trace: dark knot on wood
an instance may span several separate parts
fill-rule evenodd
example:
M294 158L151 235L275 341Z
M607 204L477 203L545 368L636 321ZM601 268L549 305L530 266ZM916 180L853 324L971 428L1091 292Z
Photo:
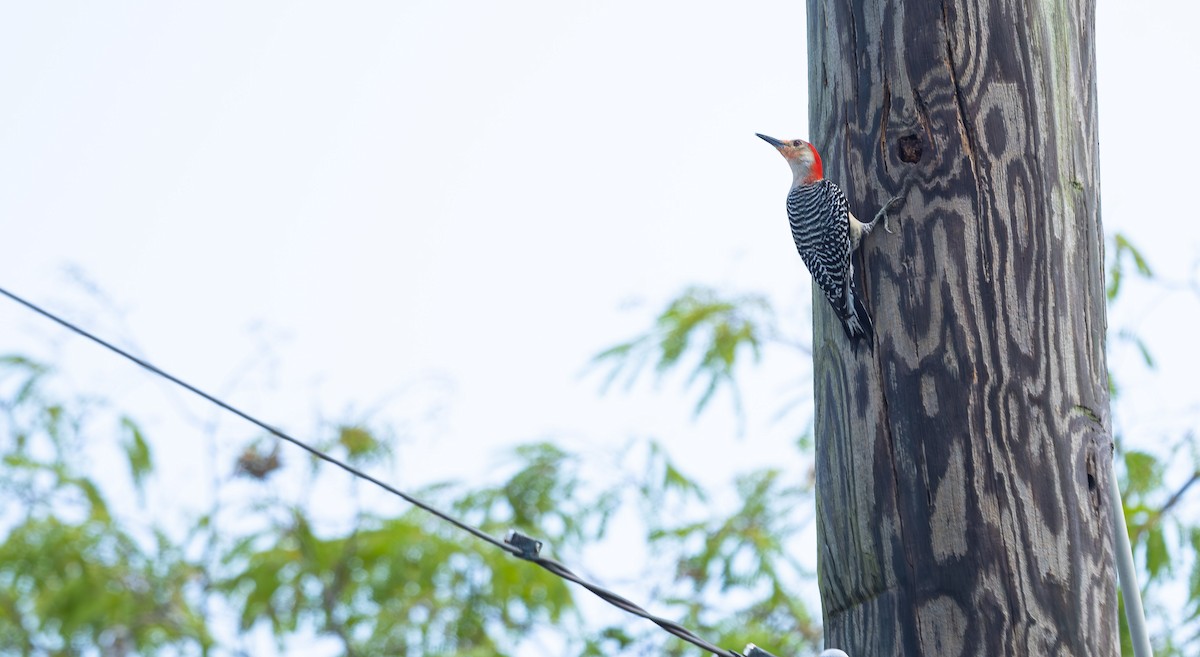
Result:
M910 163L915 163L920 161L923 153L923 148L921 142L920 137L914 134L901 136L897 141L899 156L903 162Z

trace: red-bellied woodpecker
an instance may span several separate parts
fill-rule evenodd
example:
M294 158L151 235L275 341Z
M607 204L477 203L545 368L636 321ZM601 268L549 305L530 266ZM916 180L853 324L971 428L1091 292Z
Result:
M858 341L865 340L870 349L873 345L873 325L860 293L855 288L852 255L882 217L885 229L890 232L886 211L903 197L892 198L869 223L859 222L850 211L846 196L836 183L823 178L821 158L813 145L802 140L781 141L761 134L756 135L777 148L789 163L793 173L793 182L787 198L787 211L792 235L801 258L837 314L852 345L857 346Z

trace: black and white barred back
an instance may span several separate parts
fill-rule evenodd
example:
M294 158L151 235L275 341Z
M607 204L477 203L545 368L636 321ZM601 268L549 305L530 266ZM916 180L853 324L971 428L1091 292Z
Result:
M869 348L873 346L873 325L854 284L854 272L849 231L849 209L846 196L834 182L824 179L795 187L788 194L787 209L792 234L798 251L815 282L822 290L836 312L851 343L856 346L859 340L865 339Z

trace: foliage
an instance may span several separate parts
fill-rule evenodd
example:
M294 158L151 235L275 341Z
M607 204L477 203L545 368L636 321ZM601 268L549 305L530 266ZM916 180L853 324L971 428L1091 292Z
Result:
M1153 638L1157 655L1191 655L1200 644L1200 556L1200 527L1192 517L1180 512L1182 504L1200 481L1200 460L1194 452L1195 443L1192 434L1172 442L1167 452L1161 455L1139 450L1123 450L1124 474L1121 480L1125 516L1136 559L1141 568L1140 583L1148 616L1163 618L1177 617L1177 622ZM1186 581L1184 610L1164 601L1181 593L1171 589L1178 580ZM1172 465L1191 463L1190 472L1173 473ZM1123 627L1122 641L1129 654L1133 654ZM1194 451L1188 455L1179 454L1184 450Z
M1200 648L1200 518L1186 512L1186 502L1200 480L1200 448L1191 432L1176 436L1139 436L1137 441L1127 431L1116 436L1117 454L1125 517L1139 570L1139 582L1151 628L1157 631L1152 637L1156 656L1169 657L1195 654ZM1109 274L1106 292L1110 307L1120 303L1123 283L1131 272L1146 280L1155 281L1155 275L1145 255L1123 235L1118 233L1108 242ZM1156 362L1147 344L1136 332L1124 327L1109 327L1117 345L1131 345L1146 368L1154 371ZM1110 380L1117 414L1120 410L1120 388L1115 374L1110 371ZM1133 655L1127 628L1122 624L1122 655ZM1185 600L1182 608L1176 601Z
M85 400L67 407L44 396L42 383L49 369L22 357L0 357L0 420L4 467L0 472L0 494L7 501L0 509L5 538L0 545L0 626L0 647L19 654L75 654L90 647L108 654L147 654L185 644L206 655L214 643L194 594L197 569L167 537L153 528L142 538L113 518L99 482L84 473L80 457L85 427L99 409ZM132 478L140 485L153 466L149 447L134 421L123 417L118 422L128 435L126 449Z
M153 521L116 512L108 505L102 486L124 474L141 502L155 495L153 441L133 419L117 416L103 400L55 400L46 391L51 369L19 357L0 359L0 406L4 411L0 445L5 464L0 476L0 606L0 651L26 655L77 654L245 654L245 638L256 633L273 636L281 653L303 637L320 637L345 655L516 655L531 641L565 645L565 654L596 655L620 651L690 654L688 647L643 621L626 617L599 627L590 626L577 601L584 591L413 509L391 516L372 512L357 489L344 497L352 521L333 528L319 521L306 501L267 493L275 477L303 478L302 491L332 486L318 465L287 464L267 437L251 438L229 470L265 493L212 509L189 522L194 529L179 537ZM605 470L551 443L520 445L496 469L507 474L482 485L438 484L416 493L496 536L514 527L547 543L551 556L580 564L586 547L605 540L612 517L622 509L641 509L643 537L657 563L634 596L657 613L686 621L702 636L732 647L765 635L791 637L789 646L813 648L818 632L796 589L805 580L783 547L799 528L792 512L808 490L786 485L778 470L743 476L727 514L711 512L705 491L652 443L634 443L614 454L618 467ZM393 450L380 432L361 423L333 423L320 446L361 467L381 466ZM116 445L129 467L94 481L87 472L88 444L108 440ZM711 592L740 595L741 603L717 612L702 601Z
M281 651L317 639L343 655L426 654L468 656L548 653L587 656L619 654L698 654L639 618L597 622L583 591L412 509L390 515L379 512L356 483L344 494L344 516L339 524L318 520L308 495L280 495L277 481L300 481L299 490L338 494L319 461L295 459L269 436L252 437L226 469L253 492L187 520L183 536L141 513L121 513L108 501L111 486L133 491L139 502L162 497L164 483L155 479L154 437L101 399L51 395L51 368L16 355L0 360L0 640L0 653L27 655L86 654L249 654L247 636L271 636ZM729 492L691 479L653 441L628 444L614 452L614 467L543 442L520 446L496 467L493 481L431 485L417 494L497 536L514 527L547 543L546 553L578 568L592 548L632 540L651 555L640 578L625 593L654 612L675 619L716 644L733 647L770 637L777 654L811 653L820 645L820 623L808 604L816 577L794 558L798 534L812 521L812 480L774 469L743 473ZM1155 641L1159 655L1192 655L1200 644L1200 524L1182 512L1200 480L1200 459L1191 434L1155 445L1118 438L1126 514L1151 612L1172 620L1159 625ZM595 362L610 368L607 384L684 371L686 386L703 381L694 412L700 415L723 388L740 410L739 382L768 347L789 349L802 359L804 348L779 338L770 304L760 295L729 295L693 286L666 304L649 331L599 354ZM397 450L388 428L356 420L323 424L319 446L385 478ZM1119 234L1109 244L1108 301L1118 303L1131 273L1151 277L1146 258ZM101 471L85 456L96 443L112 444L126 466ZM1155 361L1135 334L1114 329L1114 335L1140 349L1149 368ZM1182 582L1183 607L1163 603Z
M740 507L723 521L683 523L657 530L650 536L655 543L670 548L681 556L677 564L678 594L671 601L687 608L686 623L702 626L712 611L704 601L721 598L738 589L753 592L758 597L737 614L717 624L719 634L729 637L727 645L741 645L768 637L773 639L772 649L783 654L800 654L818 646L820 639L818 625L804 603L799 584L811 581L813 573L807 572L792 556L796 547L790 541L811 519L811 512L805 519L798 518L797 510L806 507L812 493L811 485L798 486L783 483L791 479L776 468L744 474L736 481Z
M741 404L735 377L735 367L741 353L748 350L758 360L763 344L774 333L772 309L766 299L758 295L746 295L724 298L711 288L696 286L688 289L671 301L655 320L652 328L644 334L605 350L595 357L595 363L607 363L611 368L605 389L624 374L627 386L634 384L648 360L655 359L654 369L659 374L684 365L684 358L694 349L698 357L687 380L688 386L700 379L708 379L696 405L696 414L701 413L721 386L729 388L740 414Z
M1153 278L1153 273L1146 258L1137 247L1132 244L1126 236L1117 232L1110 240L1108 275L1108 280L1106 288L1106 298L1111 302L1116 300L1120 292L1122 282L1126 275L1127 268L1131 262L1136 273L1146 278Z

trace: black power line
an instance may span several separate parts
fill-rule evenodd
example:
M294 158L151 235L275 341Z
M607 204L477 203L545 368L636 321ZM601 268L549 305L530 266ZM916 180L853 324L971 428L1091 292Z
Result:
M612 605L629 613L649 620L671 634L719 657L744 657L740 653L721 648L703 639L678 623L652 614L640 606L617 594L582 578L557 561L539 556L541 542L513 531L503 542L477 528L467 524L404 492L282 431L172 375L76 325L0 287L0 293L31 310L133 362L145 369L187 390L259 427L273 435L297 446L318 458L339 467L355 476L368 481L433 515L516 557L532 562L561 578L578 584Z

